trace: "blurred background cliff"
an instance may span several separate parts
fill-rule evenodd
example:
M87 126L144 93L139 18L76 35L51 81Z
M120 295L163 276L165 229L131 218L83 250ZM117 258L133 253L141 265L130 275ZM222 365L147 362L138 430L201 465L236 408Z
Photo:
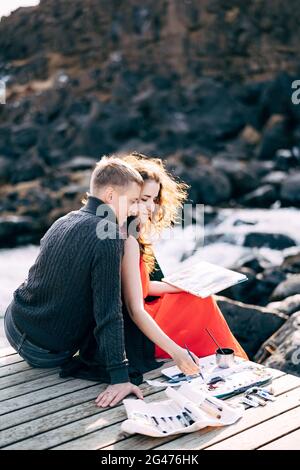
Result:
M197 256L246 273L249 279L247 283L224 291L218 302L233 331L252 358L300 375L300 106L292 102L292 81L300 79L299 32L300 3L295 0L200 0L41 0L39 5L18 9L0 21L0 79L6 90L6 103L0 105L0 315L2 316L15 288L23 281L38 252L39 239L55 220L69 211L80 207L94 163L104 154L121 153L134 150L164 159L169 169L191 185L190 202L205 204L205 247L176 240L158 245L164 272L189 256Z

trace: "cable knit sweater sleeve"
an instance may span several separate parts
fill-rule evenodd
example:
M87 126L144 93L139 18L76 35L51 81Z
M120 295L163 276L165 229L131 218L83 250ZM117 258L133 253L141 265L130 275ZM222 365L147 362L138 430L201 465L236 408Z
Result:
M114 239L109 238L98 242L96 247L91 276L93 296L94 314L96 325L94 332L98 346L98 351L107 368L111 379L111 383L123 383L129 381L128 368L128 361L126 357L124 335L121 294L121 263L124 247L124 240L118 238Z

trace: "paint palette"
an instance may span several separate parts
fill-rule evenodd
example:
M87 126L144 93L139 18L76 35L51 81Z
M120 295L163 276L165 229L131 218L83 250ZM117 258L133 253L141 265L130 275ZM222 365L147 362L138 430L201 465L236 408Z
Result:
M232 367L226 369L222 369L217 366L215 360L215 354L204 358L200 358L200 368L205 381L198 375L185 377L176 366L161 370L162 374L169 378L168 383L173 384L176 382L180 385L185 382L189 382L197 389L219 398L227 397L241 393L252 386L259 386L267 384L272 380L272 376L269 370L265 367L251 361L247 361L236 356Z

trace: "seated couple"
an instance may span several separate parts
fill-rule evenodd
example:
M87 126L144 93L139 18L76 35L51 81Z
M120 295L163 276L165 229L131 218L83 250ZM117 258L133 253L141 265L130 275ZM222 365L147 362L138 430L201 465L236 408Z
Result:
M232 348L239 357L248 357L231 332L213 296L202 299L155 279L156 262L148 234L153 230L158 233L173 224L179 209L187 198L187 185L174 179L165 168L160 159L147 157L134 152L122 158L104 156L97 164L91 175L90 192L82 208L71 212L55 221L41 240L39 254L26 279L14 293L13 299L6 311L4 322L6 336L11 345L31 366L44 368L61 366L79 357L83 362L98 367L100 378L109 386L96 398L96 405L102 407L115 405L131 393L143 399L141 389L130 379L130 365L145 356L148 362L141 372L160 366L156 359L172 358L183 373L192 375L198 371L198 358L215 353L215 344L204 329L209 328L220 345ZM185 348L185 343L192 352L195 362L191 358ZM143 343L148 347L147 355L143 350ZM148 341L140 342L141 336ZM138 230L130 230L133 225Z

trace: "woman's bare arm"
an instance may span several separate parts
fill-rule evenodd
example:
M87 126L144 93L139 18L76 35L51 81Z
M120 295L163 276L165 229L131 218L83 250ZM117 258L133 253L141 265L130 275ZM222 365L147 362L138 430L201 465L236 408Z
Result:
M181 371L186 374L194 374L198 372L199 368L199 359L192 353L194 360L192 360L187 351L178 345L162 331L158 324L153 319L144 308L144 303L139 264L140 258L140 251L138 242L134 237L130 236L125 242L125 247L122 265L122 286L125 302L130 316L141 331L154 343L171 356Z
M177 293L182 292L182 290L174 286L172 286L162 281L150 281L149 284L149 295L152 296L160 296L167 293Z
M169 354L173 355L175 351L179 346L165 334L149 314L145 311L142 287L140 275L139 263L140 259L140 251L138 241L130 235L125 242L125 247L122 265L122 287L125 303L130 316L142 332L152 341Z

